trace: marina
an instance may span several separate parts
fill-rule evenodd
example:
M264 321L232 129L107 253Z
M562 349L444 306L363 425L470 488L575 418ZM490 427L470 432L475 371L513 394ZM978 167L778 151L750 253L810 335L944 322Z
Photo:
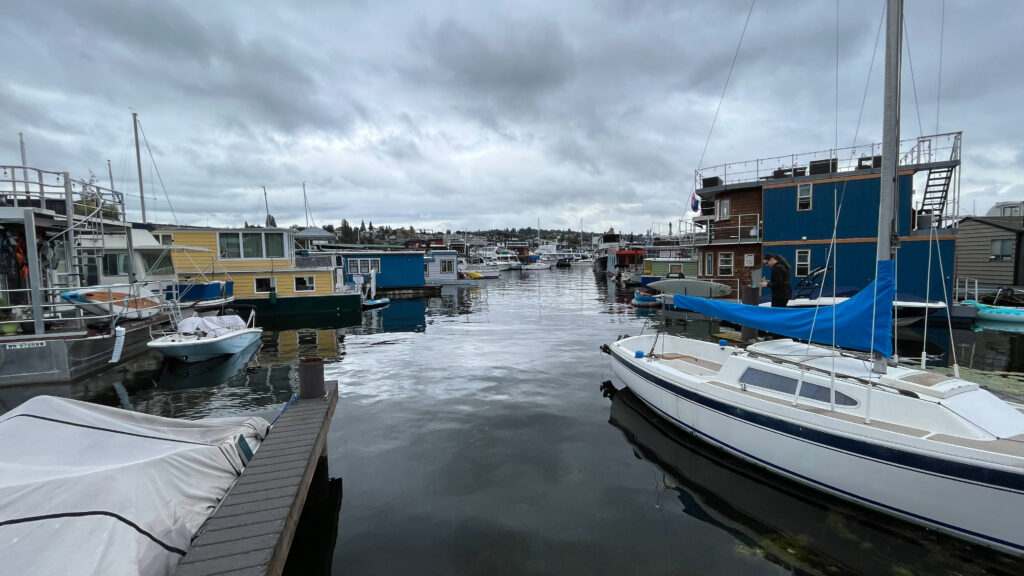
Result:
M472 570L526 572L534 562L555 573L588 573L635 569L635 548L657 547L662 553L644 562L645 570L657 572L681 565L704 566L707 573L777 573L808 562L821 572L871 573L865 566L903 566L922 574L938 570L1015 574L1018 559L797 489L786 490L806 506L797 518L779 526L771 514L789 518L787 511L774 506L722 524L703 515L683 495L692 478L665 470L657 459L636 453L619 428L609 424L611 406L599 388L611 377L611 366L597 348L620 335L661 331L690 334L713 342L734 330L707 319L680 320L662 309L639 309L629 303L635 294L582 267L504 276L473 287L456 287L435 298L394 302L386 308L365 311L357 323L345 326L264 331L263 346L230 374L204 367L187 374L147 355L127 364L122 372L80 383L57 392L164 416L191 418L256 413L272 421L295 391L298 359L315 355L325 358L325 380L338 380L338 404L326 437L329 475L346 481L331 562L336 573L375 574L399 571L449 573ZM927 344L913 327L901 329L896 347L915 361L924 347L930 365L946 366L955 352L963 369L987 375L990 390L1024 403L1022 333L956 329L953 348L940 338L946 329L929 328ZM849 541L825 540L818 527L838 521ZM872 551L860 564L837 547ZM729 470L742 466L721 453L713 461ZM749 497L772 502L774 483ZM17 390L0 389L5 405ZM695 490L723 490L718 484L698 485ZM730 499L711 502L728 510ZM620 546L606 546L613 536Z
M998 38L1013 38L1024 7L1009 3L977 8L956 3L809 4L781 11L753 0L687 3L573 3L554 11L538 5L324 4L313 14L280 4L102 6L58 0L51 6L20 6L1 21L0 46L12 55L0 116L21 131L0 166L0 575L267 576L414 574L665 574L1017 576L1024 573L1024 219L1012 111L1024 82Z

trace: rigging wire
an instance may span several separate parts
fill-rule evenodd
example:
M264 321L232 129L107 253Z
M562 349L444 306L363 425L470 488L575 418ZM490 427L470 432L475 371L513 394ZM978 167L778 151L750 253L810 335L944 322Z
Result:
M906 19L904 18L903 23L903 27L906 50L907 50L907 59L909 66L914 98L915 108L919 126L919 136L924 136L923 125L921 119L920 108L917 91L915 73L914 75L912 60L910 45L909 32L906 23Z
M702 166L704 157L705 157L722 105L742 44L756 0L751 0L751 2L737 46L733 56L729 71L714 115L710 129L701 154L697 164L698 169ZM695 186L695 181L690 184Z
M179 224L176 214L171 203L161 176L151 149L142 126L141 120L138 122L140 131L142 133L146 148L149 153L152 166L156 173L162 189L170 211L175 222L175 224Z
M940 19L940 31L939 54L939 62L936 111L936 116L935 133L939 134L939 116L941 104L942 67L943 57L944 31L945 0L943 0Z
M841 214L845 198L845 194L849 180L844 180L841 193L835 209L835 222L826 259L824 275L822 279L822 286L827 280L829 262L835 262L833 273L833 307L835 303L835 284L838 273L838 262L836 258L837 246L837 235L838 221ZM876 34L876 38L872 54L857 122L855 128L853 142L851 150L851 158L855 155L857 141L865 107L873 67L877 54L878 45L886 11L886 4L883 0L882 8ZM819 306L815 306L815 312L812 318L811 330L809 336L813 337ZM821 296L821 290L819 290L819 301ZM806 348L810 348L809 341Z

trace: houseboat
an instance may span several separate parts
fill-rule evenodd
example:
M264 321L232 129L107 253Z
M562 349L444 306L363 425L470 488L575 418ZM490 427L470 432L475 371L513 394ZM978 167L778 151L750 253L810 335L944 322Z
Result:
M293 230L273 227L217 228L182 226L161 226L157 229L162 236L170 236L174 246L190 246L192 251L172 251L175 270L181 280L199 275L212 280L233 281L236 305L254 307L261 325L271 324L276 317L312 316L329 317L342 322L353 319L361 312L361 293L345 283L343 268L332 255L309 252L296 253Z
M763 253L773 252L790 261L793 287L828 260L837 212L835 252L827 265L835 270L836 295L860 290L873 279L880 182L880 143L849 148L747 161L696 170L697 212L683 232L683 241L696 251L700 278L732 286L738 296L742 287L754 286L762 273ZM897 233L899 241L897 287L908 300L926 297L932 302L952 293L952 282L938 274L939 269L952 270L955 250L961 132L925 136L902 142L898 182ZM815 294L832 297L832 275ZM914 200L915 181L922 194Z

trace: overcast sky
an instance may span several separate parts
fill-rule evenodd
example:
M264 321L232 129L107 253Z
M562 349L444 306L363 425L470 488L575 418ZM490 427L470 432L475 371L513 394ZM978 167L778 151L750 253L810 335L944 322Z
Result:
M749 10L750 0L436 1L213 2L33 1L5 11L1 19L0 164L21 164L17 133L24 132L28 165L85 178L92 169L105 183L110 159L117 189L130 193L129 216L141 220L130 112L137 112L167 195L143 149L148 220L174 223L167 197L180 224L239 226L264 220L263 185L278 225L305 224L301 187L304 181L316 225L361 222L443 230L527 227L605 229L664 232L687 214L693 181ZM870 67L883 7L882 0L846 0L836 1L760 1L755 4L702 166L828 149L841 147L881 141L882 46ZM1024 199L1021 185L1024 83L1021 67L1024 2L949 0L933 0L906 0L910 62L905 48L902 137L963 130L962 213L986 211L995 201ZM840 55L836 114L836 36Z

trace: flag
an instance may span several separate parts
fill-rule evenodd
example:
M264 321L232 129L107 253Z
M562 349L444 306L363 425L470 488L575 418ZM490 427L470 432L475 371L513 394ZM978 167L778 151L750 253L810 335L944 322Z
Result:
M700 201L696 195L695 190L692 194L690 204L691 202L691 207L694 212L699 212L700 208Z

